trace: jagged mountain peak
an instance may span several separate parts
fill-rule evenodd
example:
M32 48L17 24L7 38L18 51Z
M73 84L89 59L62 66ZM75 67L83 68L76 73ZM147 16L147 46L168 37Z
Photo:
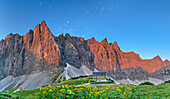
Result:
M110 43L110 44L116 51L120 51L120 47L118 45L116 41L113 42L115 43Z
M47 26L44 20L43 22L42 20L41 24L36 25L34 29L35 30L29 30L27 34L24 36L20 37L19 35L10 34L5 38L8 40L2 41L0 43L0 51L5 51L1 53L3 53L6 55L1 56L0 61L2 61L2 63L0 63L0 67L6 67L1 69L0 68L0 72L5 72L2 74L0 74L0 79L3 78L8 75L13 75L15 76L24 74L24 72L26 72L25 74L28 74L40 71L53 70L58 66L64 67L66 62L71 64L74 65L79 68L83 64L91 68L94 67L101 71L105 71L117 69L129 68L133 67L134 68L141 67L147 71L149 72L153 72L166 65L170 64L170 62L167 60L163 62L161 58L158 55L154 58L147 61L141 59L139 55L133 52L125 52L121 51L117 43L117 42L112 43L108 44L107 38L105 38L100 42L98 42L93 36L91 39L85 40L81 37L74 37L67 33L65 36L62 34L57 37L54 37L50 30ZM7 39L7 38L11 38L12 39ZM9 61L4 61L4 60L8 60Z
M82 41L86 40L82 37L80 37L78 38Z
M169 64L170 62L167 58L164 62L165 65Z
M92 38L87 40L88 44L92 44L99 43L93 36Z
M27 32L33 32L33 30L31 29Z
M6 36L5 40L10 38L15 34L11 33L10 34Z
M117 42L115 40L113 44L113 45L118 46Z
M170 62L167 58L164 62Z
M153 58L154 60L158 60L163 62L160 56L158 55Z
M91 39L92 40L96 40L93 36Z
M46 23L44 19L41 23L41 25L46 25Z
M108 44L107 38L105 38L99 43L104 44Z
M52 34L45 21L42 21L41 24L37 24L34 29L34 33L43 34L48 34L52 35Z
M71 38L71 35L68 33L66 33L65 36L67 38Z

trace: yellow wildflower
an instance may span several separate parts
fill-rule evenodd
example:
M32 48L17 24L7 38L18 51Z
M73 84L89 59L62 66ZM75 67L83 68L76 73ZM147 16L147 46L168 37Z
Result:
M69 89L68 92L70 94L74 93Z
M44 91L43 94L46 94L48 92Z
M46 86L45 89L51 89L51 86Z
M99 92L95 92L95 96L99 94Z
M96 87L94 87L94 89L99 89Z
M120 90L118 86L116 90L117 91L121 92L121 88Z
M128 94L124 93L125 96Z
M130 89L127 85L127 90L131 90Z
M50 88L49 92L53 92L52 88L51 90Z
M59 90L62 92L63 92L66 90L64 89Z
M70 87L67 83L65 86L65 88L69 88Z
M19 87L18 90L22 91L23 87Z
M91 89L91 87L90 86L86 86L87 89Z
M44 90L43 86L42 88L41 86L40 90Z
M62 89L63 88L66 86L62 85Z
M103 90L104 93L106 90Z

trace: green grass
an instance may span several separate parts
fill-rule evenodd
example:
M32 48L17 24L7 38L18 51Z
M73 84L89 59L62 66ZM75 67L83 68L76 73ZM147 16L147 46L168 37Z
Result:
M115 84L112 82L91 82L91 84Z
M170 99L170 83L164 83L156 86L150 85L142 85L137 87L138 92L134 94L136 94L138 96L145 97L146 98L157 99L161 99L159 98L164 99Z
M31 99L33 98L33 95L37 95L38 96L40 94L39 89L36 89L28 91L23 91L22 94L24 98ZM19 90L18 92L11 92L8 94L15 98L19 96L20 94Z
M11 97L12 96L8 93L0 93L0 99L10 99Z
M57 83L51 86L59 86L67 84L70 85L78 85L84 83L82 84L87 83L89 83L89 80L84 80L82 79L87 79L91 77L79 77L77 78L66 80L60 83ZM90 82L91 82L91 81L90 80Z
M148 98L153 99L170 99L170 83L164 83L156 86L150 85L143 85L137 86L137 91L138 92L134 93L136 97L139 97L136 99L150 99ZM102 90L108 85L94 85L92 86L96 86L98 89ZM114 90L116 89L116 87L120 86L116 84L112 84L114 85L111 85L111 89Z
M74 80L70 79L72 80L67 80L60 83L55 84L52 86L59 86L67 84L70 85L78 85L84 83L82 84L87 83L89 83L89 80L78 80L72 79Z
M170 83L165 83L161 84L156 86L157 85L143 85L137 86L137 91L136 93L132 93L137 97L139 97L136 99L149 99L147 98L154 99L170 99ZM70 85L75 86L73 85L78 85L84 83L88 83L89 81L90 80L83 80L82 81L83 77L79 77L81 78L67 80L62 82L63 83L58 83L51 86L59 86L67 84ZM29 99L33 99L38 98L38 96L40 93L39 89L34 89L36 90L25 91L21 92L23 93L23 97ZM4 93L0 93L0 99L6 97L4 98L11 99L8 97L12 96L11 97L15 98L19 96L20 92L12 92L6 93L2 92ZM91 82L95 84L90 86L96 86L99 90L103 90L107 85L100 85L101 84L106 84L106 82L102 82L98 83L100 82L91 81ZM117 89L115 88L119 86L120 85L114 84L112 84L111 87L112 90ZM96 83L99 84L99 85L96 85ZM84 77L87 78L89 77ZM109 83L110 85L110 82Z

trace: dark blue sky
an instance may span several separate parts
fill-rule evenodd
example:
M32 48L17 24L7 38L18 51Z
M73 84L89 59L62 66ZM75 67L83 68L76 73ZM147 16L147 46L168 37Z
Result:
M163 60L170 59L170 0L0 0L0 39L4 39L9 33L17 33L21 35L25 35L30 29L34 29L35 25L39 23L43 20L45 20L48 26L54 35L58 35L62 33L69 33L74 36L80 36L86 39L93 37L100 41L106 37L108 38L108 42L112 42L116 41L122 50L126 52L129 51L133 51L137 53L144 59L148 58L152 58L158 54Z

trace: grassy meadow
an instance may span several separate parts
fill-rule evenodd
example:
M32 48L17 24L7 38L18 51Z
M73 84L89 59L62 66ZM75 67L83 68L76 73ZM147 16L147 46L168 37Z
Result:
M154 85L140 85L140 86L125 84L118 85L113 83L107 82L108 83L101 82L103 83L99 83L92 81L90 81L94 84L86 85L86 83L89 83L89 80L75 79L71 79L66 81L52 85L53 86L48 86L33 90L27 91L22 91L22 87L20 87L20 91L16 92L11 92L7 93L3 92L0 93L0 99L2 98L9 99L13 98L14 99L58 99L77 99L75 98L82 99L170 99L170 83L164 83L156 86Z

